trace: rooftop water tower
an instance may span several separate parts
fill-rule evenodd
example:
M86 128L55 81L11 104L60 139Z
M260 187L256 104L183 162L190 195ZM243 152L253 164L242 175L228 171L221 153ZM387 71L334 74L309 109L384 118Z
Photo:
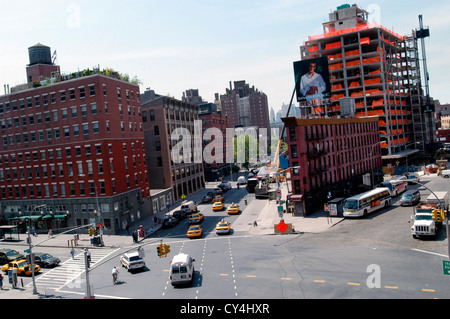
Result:
M38 43L38 44L28 48L29 54L29 61L30 61L29 65L42 64L46 64L50 65L52 64L51 55L51 51L50 47Z

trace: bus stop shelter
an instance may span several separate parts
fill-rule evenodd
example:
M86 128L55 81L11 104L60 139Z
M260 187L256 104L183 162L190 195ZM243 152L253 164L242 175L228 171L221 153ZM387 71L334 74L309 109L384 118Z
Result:
M4 240L8 240L11 241L15 240L19 241L20 239L20 237L17 225L1 225L0 228L0 239ZM16 233L17 234L17 238L13 237ZM9 234L9 236L6 235Z

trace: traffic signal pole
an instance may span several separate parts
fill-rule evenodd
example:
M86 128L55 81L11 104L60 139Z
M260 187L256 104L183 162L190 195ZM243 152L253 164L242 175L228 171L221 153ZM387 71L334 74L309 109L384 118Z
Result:
M93 298L92 293L91 295L91 290L89 278L89 268L88 263L87 248L85 248L84 251L85 268L86 284L86 290L85 297L86 299L90 299Z

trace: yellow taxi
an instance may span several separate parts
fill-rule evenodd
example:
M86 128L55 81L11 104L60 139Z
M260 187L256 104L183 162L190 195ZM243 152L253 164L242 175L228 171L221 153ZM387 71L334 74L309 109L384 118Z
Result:
M196 224L201 223L204 219L204 215L200 213L194 213L196 214L192 214L189 218L189 224Z
M18 260L12 261L4 265L3 264L2 271L6 273L7 273L13 269L17 269L17 274L20 275L32 275L31 266L25 259L22 259ZM35 273L39 272L42 268L38 265L35 265Z
M238 205L233 203L233 204L230 205L227 210L228 214L239 214L239 207Z
M223 202L224 201L224 197L221 195L216 195L213 199L213 203L219 202Z
M219 234L229 234L231 229L231 226L229 222L222 220L216 225L216 233Z
M223 202L215 202L212 207L213 212L214 211L218 211L223 210L225 206L224 206Z
M202 226L198 225L194 225L190 226L187 232L187 237L190 238L194 238L201 237L203 232Z

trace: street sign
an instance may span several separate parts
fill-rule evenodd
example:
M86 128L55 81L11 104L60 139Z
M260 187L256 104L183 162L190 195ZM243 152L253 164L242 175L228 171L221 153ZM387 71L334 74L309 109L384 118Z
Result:
M30 249L26 249L25 251L24 249L24 253L30 253Z
M443 261L443 271L444 275L450 275L450 261L444 260Z
M279 205L278 208L278 216L281 218L279 219L283 218L283 206Z
M285 224L283 220L281 220L279 224L275 227L282 233L284 233L288 227L289 226Z

